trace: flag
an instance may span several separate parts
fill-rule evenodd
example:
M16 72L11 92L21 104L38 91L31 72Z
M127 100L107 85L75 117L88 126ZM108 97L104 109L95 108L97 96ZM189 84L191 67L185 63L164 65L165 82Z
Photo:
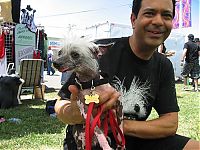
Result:
M176 3L175 10L175 14L172 24L173 22L173 29L175 29L179 28L180 24L179 21L180 7L180 0L177 0Z
M191 0L182 0L182 27L184 28L191 27Z

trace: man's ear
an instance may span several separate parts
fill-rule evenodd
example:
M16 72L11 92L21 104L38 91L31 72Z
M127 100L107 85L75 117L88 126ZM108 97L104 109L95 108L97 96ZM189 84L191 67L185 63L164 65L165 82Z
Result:
M133 30L134 28L135 30L135 25L136 17L134 13L131 13L131 17L130 17Z

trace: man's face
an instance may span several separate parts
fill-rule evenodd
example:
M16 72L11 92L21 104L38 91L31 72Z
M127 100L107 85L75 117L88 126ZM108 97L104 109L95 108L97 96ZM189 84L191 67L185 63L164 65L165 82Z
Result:
M134 14L131 15L131 19L132 25L134 29L134 35L139 43L148 46L152 47L156 47L160 45L169 35L171 31L172 27L173 11L173 5L172 0L142 0L141 7L138 14L137 19Z

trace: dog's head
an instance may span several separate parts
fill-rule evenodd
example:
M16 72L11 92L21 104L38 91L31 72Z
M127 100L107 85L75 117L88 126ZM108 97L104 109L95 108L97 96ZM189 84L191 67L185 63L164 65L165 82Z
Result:
M92 79L96 77L98 73L98 64L97 57L101 54L99 49L97 45L84 39L75 39L77 40L66 41L63 48L58 52L58 56L54 58L53 63L54 67L60 71L60 72L71 71L75 72L81 81L87 81Z

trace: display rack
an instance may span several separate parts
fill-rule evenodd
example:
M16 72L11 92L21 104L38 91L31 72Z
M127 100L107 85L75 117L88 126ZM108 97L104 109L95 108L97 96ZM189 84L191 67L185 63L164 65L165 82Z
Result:
M14 30L16 23L10 22L3 22L5 23L1 23L2 34L3 32L5 36L5 49L7 61L7 66L9 63L13 63L16 61L14 60L15 56L14 45L13 46L14 42Z

